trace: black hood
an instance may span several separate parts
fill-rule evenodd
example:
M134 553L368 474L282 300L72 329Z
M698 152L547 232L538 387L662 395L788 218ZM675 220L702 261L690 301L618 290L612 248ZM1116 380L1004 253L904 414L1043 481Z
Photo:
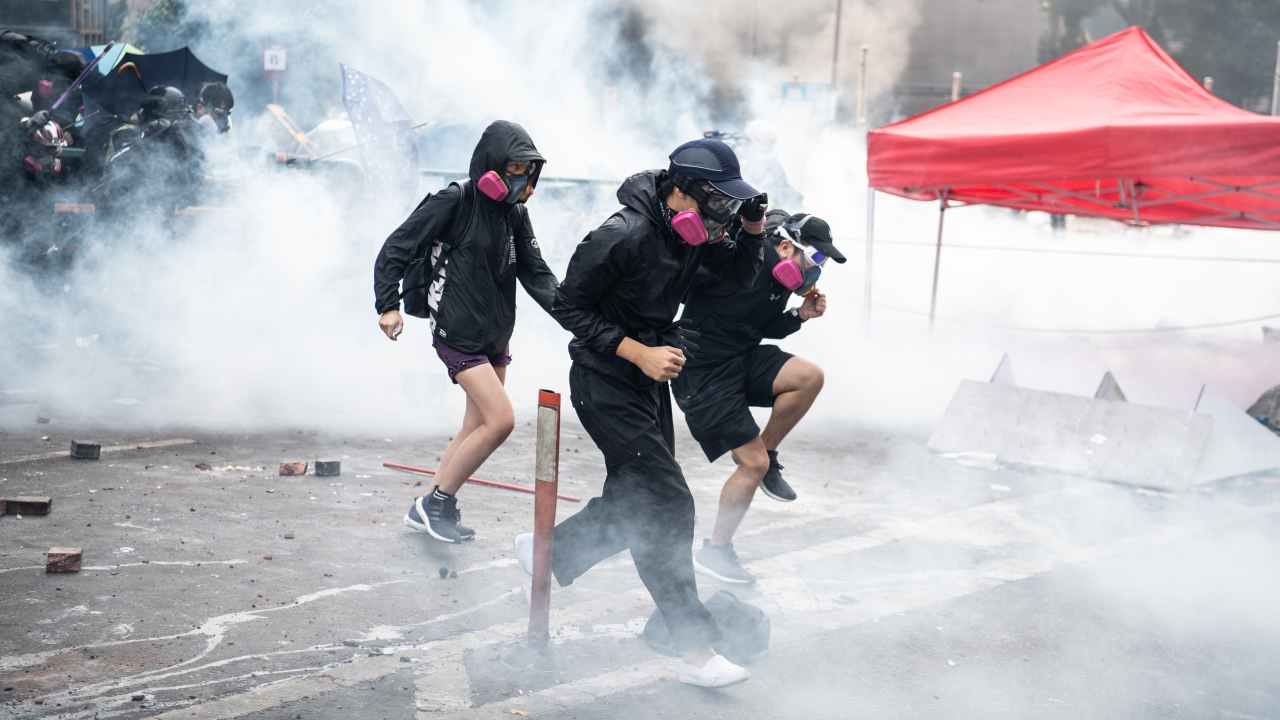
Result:
M639 212L660 227L670 228L662 214L661 205L662 201L658 194L658 186L666 174L666 170L647 170L628 177L617 190L617 198L621 204Z
M486 128L473 153L469 169L469 175L472 182L477 182L486 172L493 171L502 174L508 161L534 161L545 164L545 159L538 152L532 140L523 127L514 122L499 120L492 123Z

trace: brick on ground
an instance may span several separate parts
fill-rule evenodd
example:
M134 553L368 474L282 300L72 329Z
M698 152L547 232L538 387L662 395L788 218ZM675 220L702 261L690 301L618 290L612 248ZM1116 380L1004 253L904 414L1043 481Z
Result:
M52 501L51 497L23 496L3 498L5 505L5 514L14 514L45 515L50 514Z
M80 572L82 562L82 548L55 547L48 550L46 565L46 572L51 573Z
M283 476L294 476L305 475L307 471L308 465L308 461L287 461L280 463L280 467L279 474Z

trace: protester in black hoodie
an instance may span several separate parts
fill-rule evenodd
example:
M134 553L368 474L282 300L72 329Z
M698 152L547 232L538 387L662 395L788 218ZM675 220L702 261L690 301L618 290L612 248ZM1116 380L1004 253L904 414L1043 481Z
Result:
M809 215L788 216L784 211L771 210L766 220L765 264L751 289L742 291L700 271L686 301L682 319L699 333L699 351L673 382L673 393L693 436L711 462L730 451L738 466L722 488L714 531L694 556L694 569L728 583L752 583L756 578L740 564L731 541L758 488L771 498L787 503L797 496L782 476L776 448L812 405L824 383L823 371L816 363L792 355L773 344L762 344L762 338L781 339L799 330L804 322L825 314L826 298L815 285L827 258L843 264L845 257L834 247L827 222ZM762 433L751 414L750 407L771 407L770 419ZM786 308L793 293L804 299L798 307Z
M579 419L604 455L607 474L601 496L555 528L552 569L560 585L568 585L602 559L629 549L641 578L663 616L678 651L684 653L680 681L707 686L724 686L745 680L750 673L716 654L711 646L719 639L719 627L698 598L691 553L695 503L675 458L669 380L676 377L694 345L683 328L672 321L699 267L740 288L751 287L760 266L765 199L741 178L734 151L720 141L703 139L684 144L672 153L670 169L646 171L626 179L617 194L624 207L587 236L576 249L554 300L556 318L575 335L569 349L573 362L570 378L571 399ZM532 536L517 537L517 554L530 580L532 569ZM728 237L726 231L741 212L742 228Z
M375 289L380 328L394 341L403 329L398 286L413 258L428 253L432 263L442 263L443 269L428 290L433 344L451 379L466 392L467 402L463 425L442 456L432 487L410 507L403 524L451 544L474 538L474 531L461 525L455 495L466 479L504 442L514 427L514 411L503 386L510 357L508 344L514 327L516 279L539 305L550 313L557 280L542 258L524 203L534 190L544 160L523 128L514 122L496 121L485 130L472 156L468 181L455 183L426 199L385 242L375 264Z

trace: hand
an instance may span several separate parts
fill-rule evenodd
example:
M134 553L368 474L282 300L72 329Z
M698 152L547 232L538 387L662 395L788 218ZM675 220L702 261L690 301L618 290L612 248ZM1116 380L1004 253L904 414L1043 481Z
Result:
M768 204L768 198L767 193L762 193L755 197L745 200L740 207L739 213L745 222L758 222L763 221Z
M677 377L685 362L684 354L680 349L668 346L648 347L630 338L624 338L615 354L634 364L647 376L657 382L664 382Z
M797 313L801 320L806 320L822 316L825 312L827 303L825 295L815 288L805 298Z
M47 110L42 110L35 113L24 121L24 129L41 128L49 122L50 115Z
M398 309L387 311L380 316L379 323L380 327L390 340L396 341L403 330L403 319Z
M700 337L700 333L692 329L693 324L691 320L683 319L674 324L674 335L668 335L674 347L682 351L686 361L694 357L692 351L698 349L699 345L692 341Z

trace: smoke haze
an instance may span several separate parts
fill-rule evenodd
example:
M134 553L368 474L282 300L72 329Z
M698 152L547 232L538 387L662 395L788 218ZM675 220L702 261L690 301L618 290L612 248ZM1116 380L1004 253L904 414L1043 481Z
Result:
M921 318L879 305L927 313L937 216L935 206L879 196L877 240L925 245L880 244L876 249L874 330L862 331L865 161L861 132L827 122L829 109L783 102L777 88L792 75L821 83L830 68L831 20L824 3L710 3L691 9L672 3L579 2L528 2L495 8L457 1L410 4L386 2L316 6L299 3L195 2L185 21L202 32L191 45L210 66L231 71L241 141L253 134L254 95L262 90L256 50L274 39L291 47L290 71L281 85L281 104L311 124L341 113L339 62L386 82L430 139L435 128L460 126L437 154L465 159L485 122L502 116L524 124L549 162L545 175L617 180L637 170L664 165L670 148L711 128L738 131L750 117L770 118L781 128L777 153L809 211L828 219L851 262L828 268L820 286L831 297L831 311L783 344L827 368L827 389L807 422L841 420L926 426L938 417L960 378L987 378L1003 352L1011 352L1021 384L1088 395L1108 368L1134 402L1186 408L1206 381L1244 407L1270 384L1276 346L1262 346L1257 324L1183 333L1109 336L1015 332L942 322L931 339ZM319 426L374 432L444 430L458 423L462 394L449 386L420 322L412 319L400 343L388 343L376 328L370 269L380 243L402 218L367 200L346 213L329 185L303 173L276 172L228 155L215 171L230 180L229 214L176 220L173 235L152 225L96 226L69 276L35 280L11 263L0 269L6 387L39 388L42 406L64 417L137 424L184 423L219 426ZM948 213L939 292L939 316L1030 328L1113 329L1192 325L1274 313L1270 265L948 249L948 243L1192 255L1267 256L1264 234L1199 228L1183 233L1084 224L1060 238L1048 233L1045 217L968 207ZM853 92L859 43L872 44L873 105L905 64L908 38L920 15L916 3L845 3L841 79L846 96ZM535 388L565 385L568 336L522 292L509 382L516 407L530 407ZM580 237L616 208L611 187L573 190L546 185L529 205L543 253L559 275Z

